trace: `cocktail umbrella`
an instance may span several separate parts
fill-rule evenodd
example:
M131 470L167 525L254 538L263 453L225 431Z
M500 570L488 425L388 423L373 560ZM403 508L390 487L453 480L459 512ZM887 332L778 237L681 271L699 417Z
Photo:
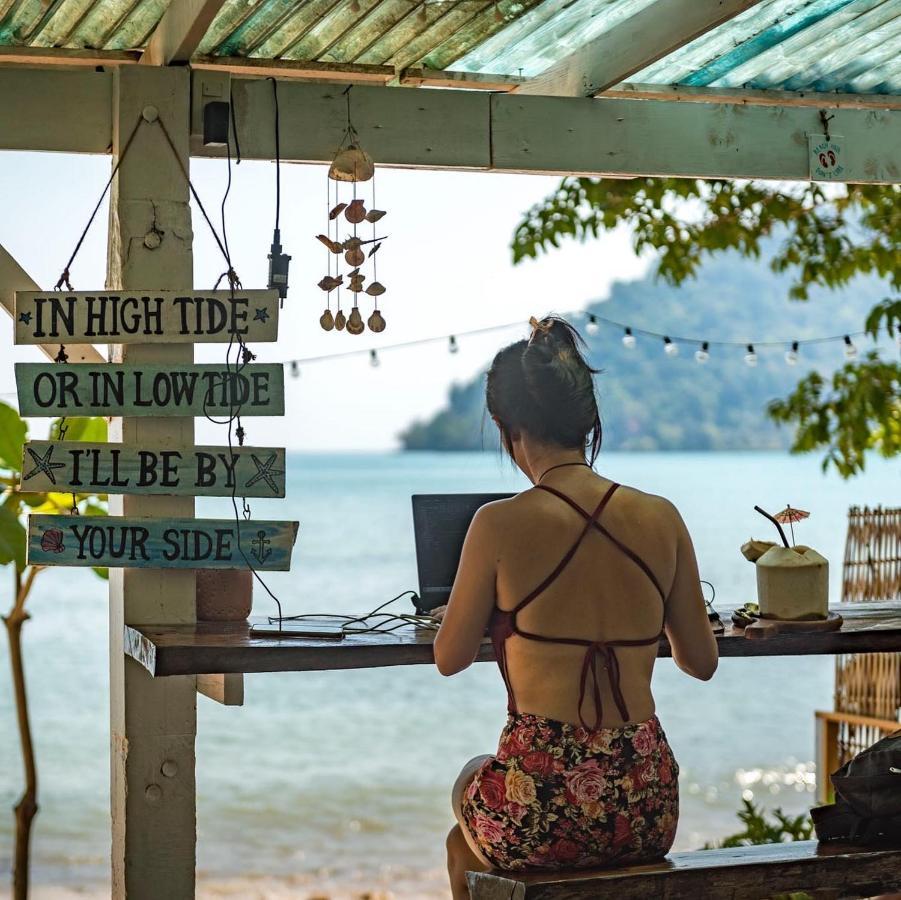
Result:
M788 523L790 526L793 545L795 541L793 530L793 524L809 517L810 513L803 510L793 508L787 505L785 509L777 513L774 518L781 523Z

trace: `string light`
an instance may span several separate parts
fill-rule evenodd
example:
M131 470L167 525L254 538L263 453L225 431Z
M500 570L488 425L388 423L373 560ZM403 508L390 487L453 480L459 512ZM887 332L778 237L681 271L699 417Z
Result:
M450 334L448 341L448 347L449 353L454 354L458 353L459 349L459 346L455 336Z
M856 359L858 352L856 347L852 341L849 335L844 335L844 354L847 360L852 360Z
M300 372L299 365L297 361L291 361L291 375L295 378L299 377Z
M798 357L799 341L793 341L790 349L785 354L785 360L788 365L795 366L798 361Z
M630 327L626 327L624 330L624 334L622 338L622 345L628 349L633 349L636 345L636 339Z
M758 362L758 358L753 345L749 343L747 346L747 351L744 357L745 363L750 367L756 367Z
M588 321L586 328L586 332L591 336L598 334L600 327L598 321L597 316L593 314L589 314Z
M668 336L663 336L664 346L664 352L671 357L675 357L678 355L679 351L678 345L674 344Z
M709 359L709 341L704 341L700 349L695 352L695 359L698 364L705 364Z
M380 360L377 352L374 348L369 351L370 359L370 365L374 368L378 368L380 364Z

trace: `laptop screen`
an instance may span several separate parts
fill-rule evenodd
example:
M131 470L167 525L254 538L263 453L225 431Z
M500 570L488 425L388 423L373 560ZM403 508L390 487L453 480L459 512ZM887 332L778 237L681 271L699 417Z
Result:
M449 597L458 566L466 533L477 510L486 503L511 497L512 494L495 493L491 494L428 494L412 496L413 515L421 607L427 610L445 604Z

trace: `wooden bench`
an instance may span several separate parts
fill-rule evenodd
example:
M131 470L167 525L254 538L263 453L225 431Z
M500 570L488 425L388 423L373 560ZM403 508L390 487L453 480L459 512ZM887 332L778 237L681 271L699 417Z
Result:
M840 897L869 897L901 888L901 848L883 849L853 847L846 844L818 844L815 840L727 849L673 853L661 862L610 870L566 873L521 874L495 872L467 874L472 900L586 900L590 898L614 897L618 900L642 900L662 898L669 900L759 900L783 892L838 888Z

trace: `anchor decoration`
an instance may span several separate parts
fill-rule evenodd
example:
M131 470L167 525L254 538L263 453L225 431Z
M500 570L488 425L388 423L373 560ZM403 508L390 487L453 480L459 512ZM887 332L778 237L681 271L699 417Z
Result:
M251 553L261 566L262 566L272 553L269 547L271 541L266 536L265 530L259 530L256 537L251 542Z
M375 206L375 167L370 156L362 147L350 116L350 87L345 93L347 100L347 124L341 146L329 168L327 190L328 225L325 233L317 235L317 240L327 248L327 271L317 284L326 294L326 307L319 319L320 326L326 331L336 330L359 336L367 327L377 334L385 329L386 321L379 308L379 299L387 290L378 280L376 255L387 236L378 236L376 224L387 214ZM359 306L361 293L373 298L373 310L365 324ZM369 209L358 195L358 184L372 182L371 202ZM342 311L341 288L349 290L353 296L353 304L349 317ZM340 200L340 184L352 184L352 195L347 203ZM361 236L360 230L371 224L371 236ZM343 274L340 270L342 260L351 270ZM337 313L332 313L332 295L334 291ZM341 233L342 222L350 226L349 232ZM371 267L371 275L363 272L364 267Z

